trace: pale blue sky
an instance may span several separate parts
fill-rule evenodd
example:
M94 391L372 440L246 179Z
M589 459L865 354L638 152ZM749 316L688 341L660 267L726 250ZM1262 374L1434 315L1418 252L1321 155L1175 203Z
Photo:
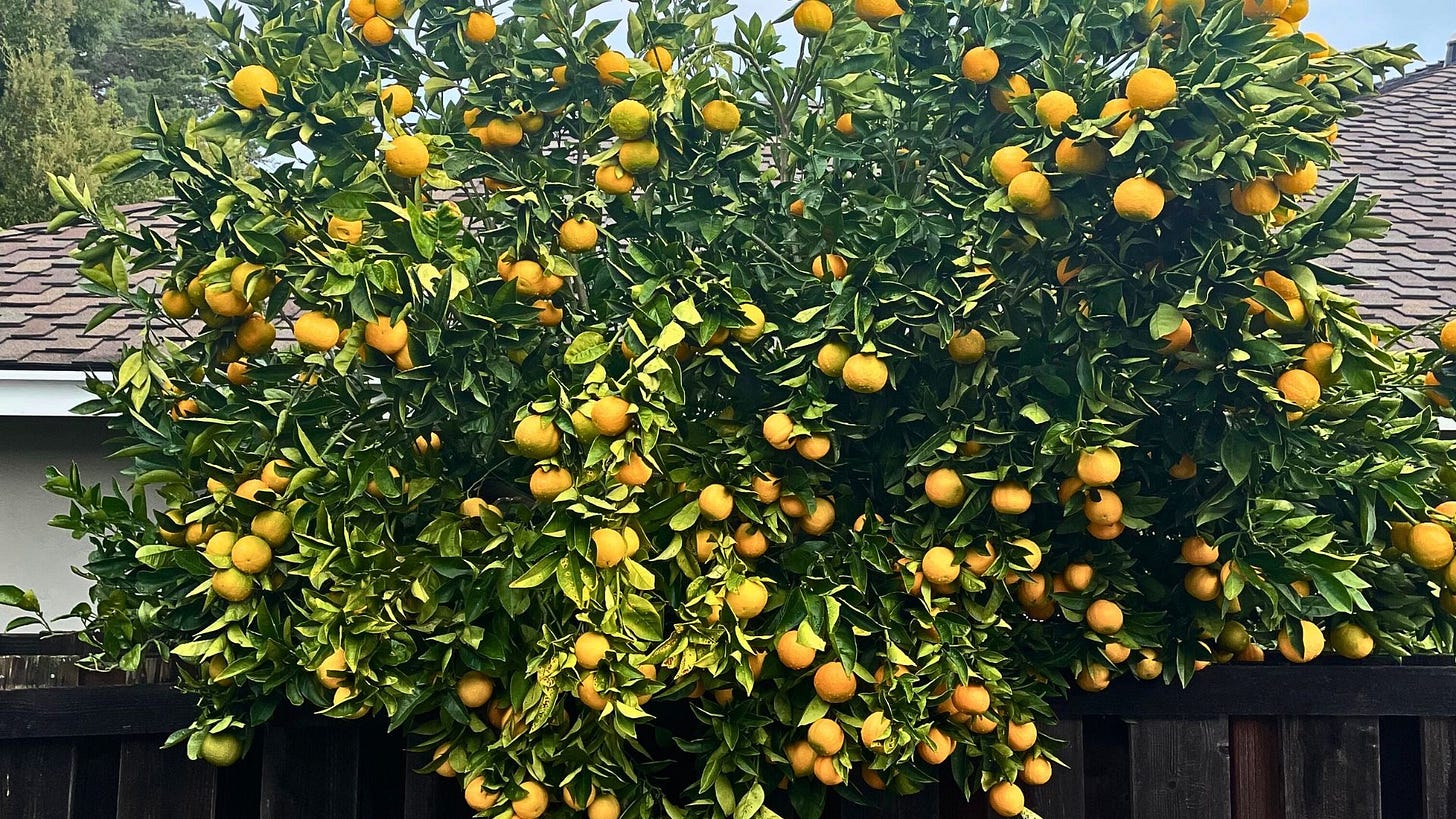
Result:
M1304 29L1322 34L1338 48L1386 42L1396 45L1416 43L1426 61L1439 61L1444 58L1446 42L1456 33L1456 0L1310 0L1311 12L1303 25ZM743 15L757 13L773 19L791 6L795 0L738 0L739 13ZM622 12L626 5L624 0L613 0L596 10L596 16L603 19ZM199 13L205 13L205 4L200 0L184 0L186 5Z

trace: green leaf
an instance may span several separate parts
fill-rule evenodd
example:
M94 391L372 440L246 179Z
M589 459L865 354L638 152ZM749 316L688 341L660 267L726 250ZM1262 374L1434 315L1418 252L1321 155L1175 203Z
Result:
M592 363L606 356L611 351L611 344L603 335L594 331L589 331L579 335L568 347L563 358L567 364L573 366L580 366Z
M548 556L537 563L526 572L510 583L509 587L513 589L527 589L534 588L542 584L552 576L559 566L559 561L555 558Z

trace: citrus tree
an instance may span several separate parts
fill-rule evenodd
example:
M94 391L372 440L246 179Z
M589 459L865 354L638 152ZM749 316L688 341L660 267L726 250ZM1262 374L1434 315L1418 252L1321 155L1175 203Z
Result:
M1353 280L1318 260L1385 227L1353 184L1318 185L1355 100L1414 55L1382 47L1341 52L1299 27L1304 0L1044 0L799 2L776 21L731 18L727 0L642 0L622 25L592 21L585 0L517 0L508 12L458 0L257 1L216 11L211 25L228 43L210 69L222 108L203 122L153 122L105 169L117 179L164 176L175 193L154 220L130 223L67 180L55 180L61 222L96 225L78 252L90 288L148 323L86 410L112 413L137 489L110 493L55 472L49 487L74 503L60 523L93 541L94 603L80 612L103 658L128 666L153 653L175 660L200 716L172 740L219 765L238 759L256 726L287 702L341 718L386 714L484 816L756 816L780 786L799 815L817 815L828 789L915 791L947 775L1009 817L1053 770L1057 744L1038 733L1069 685L1097 692L1118 675L1182 682L1209 663L1263 659L1450 650L1453 636L1451 469L1434 420L1448 406L1441 352L1405 352L1332 287ZM208 146L229 138L254 141L268 158L256 172Z

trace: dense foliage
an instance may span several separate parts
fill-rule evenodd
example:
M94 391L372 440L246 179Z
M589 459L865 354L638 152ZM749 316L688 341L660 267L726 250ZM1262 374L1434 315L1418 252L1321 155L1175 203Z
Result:
M1020 782L1044 783L1057 748L1035 731L1070 682L1097 691L1119 674L1176 682L1212 662L1262 659L1266 648L1303 662L1329 646L1348 657L1451 649L1453 569L1446 447L1436 439L1441 352L1404 353L1331 287L1352 279L1318 260L1384 228L1350 182L1315 193L1318 172L1335 158L1337 123L1408 50L1337 51L1297 29L1304 3L1071 0L806 2L785 11L802 40L756 18L732 22L725 0L640 1L621 33L574 0L519 0L499 22L465 0L311 2L264 0L216 15L229 41L211 72L224 109L201 123L154 121L110 171L170 179L169 224L130 224L59 179L60 217L97 225L79 252L94 291L150 320L88 410L118 413L119 455L135 461L136 494L116 497L57 473L50 486L75 502L62 524L93 540L94 608L83 612L105 657L130 665L149 652L177 659L201 709L188 748L225 764L285 701L344 718L380 712L426 747L484 814L753 817L783 779L798 814L817 814L827 785L912 791L948 773L1005 815L1020 813ZM278 162L255 177L203 144L220 136L255 140Z

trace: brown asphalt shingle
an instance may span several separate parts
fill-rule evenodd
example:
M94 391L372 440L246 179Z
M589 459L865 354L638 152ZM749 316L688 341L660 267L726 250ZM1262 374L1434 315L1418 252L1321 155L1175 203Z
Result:
M1364 303L1367 318L1406 329L1444 316L1456 303L1456 66L1434 66L1385 85L1380 95L1364 102L1365 113L1344 123L1337 146L1344 162L1328 177L1361 176L1363 192L1381 196L1374 214L1395 222L1388 236L1378 242L1360 242L1325 263L1367 281L1353 293ZM40 225L27 225L0 232L0 368L87 369L105 365L115 358L124 341L136 341L140 324L120 313L88 333L82 332L98 301L81 289L76 262L67 255L87 231L76 226L51 235ZM156 204L141 204L122 209L132 218L143 217Z
M134 341L139 336L140 322L124 312L107 319L89 333L83 332L101 298L83 291L76 261L68 255L88 231L85 226L74 226L53 234L47 233L44 225L25 225L0 232L0 368L33 369L89 369L106 366L120 350L123 340ZM157 208L155 202L121 208L128 218L144 218Z
M1407 329L1445 316L1456 304L1456 66L1431 66L1385 86L1380 96L1363 102L1364 114L1343 123L1336 146L1343 160L1334 175L1361 177L1361 192L1381 197L1373 213L1394 223L1388 235L1378 242L1360 241L1325 263L1364 279L1365 285L1351 289L1369 319Z

